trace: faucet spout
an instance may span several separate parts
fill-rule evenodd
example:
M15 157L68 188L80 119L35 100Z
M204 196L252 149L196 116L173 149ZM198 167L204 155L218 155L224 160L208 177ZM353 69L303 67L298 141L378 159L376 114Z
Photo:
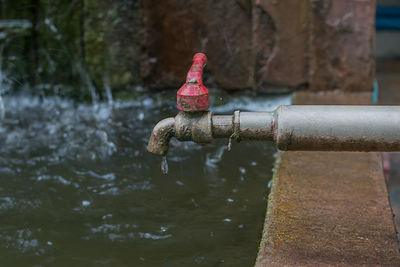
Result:
M193 141L197 143L209 143L213 141L212 126L212 111L201 111L199 112L181 112L174 118L168 118L161 121L155 126L151 134L147 147L148 151L154 154L163 156L167 154L169 147L170 140L173 136L180 141Z
M148 151L154 154L163 156L167 154L169 147L170 139L174 136L175 130L175 119L173 118L167 118L157 123L152 132L147 147Z
M216 138L229 138L237 141L246 140L273 140L273 114L269 112L252 113L236 111L233 115L213 115L211 111L200 111L198 112L181 112L174 118L168 118L161 121L155 126L151 135L148 145L148 151L154 154L164 156L168 153L170 139L173 137L180 141L191 141L202 144L210 143Z

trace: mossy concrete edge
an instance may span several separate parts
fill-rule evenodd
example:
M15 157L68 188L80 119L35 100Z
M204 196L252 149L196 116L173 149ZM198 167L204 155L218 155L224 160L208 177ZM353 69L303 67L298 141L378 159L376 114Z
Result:
M277 189L276 183L278 183L278 179L277 178L279 171L281 162L282 152L278 150L278 154L276 159L274 165L273 173L271 181L271 189L268 197L268 201L265 219L264 224L264 229L265 229L262 233L261 239L259 247L259 252L257 256L256 260L256 264L261 261L262 255L260 252L266 249L266 245L268 242L268 231L266 231L266 229L270 229L271 219L273 215L274 207L275 207L274 202L278 200L275 196L275 192Z

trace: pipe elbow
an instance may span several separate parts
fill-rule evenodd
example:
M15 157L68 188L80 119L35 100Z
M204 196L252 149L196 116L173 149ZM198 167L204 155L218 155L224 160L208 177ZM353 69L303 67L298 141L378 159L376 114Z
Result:
M173 118L167 118L157 123L152 132L148 143L147 150L152 153L154 154L163 156L167 154L169 147L170 139L174 136L175 130L175 119Z

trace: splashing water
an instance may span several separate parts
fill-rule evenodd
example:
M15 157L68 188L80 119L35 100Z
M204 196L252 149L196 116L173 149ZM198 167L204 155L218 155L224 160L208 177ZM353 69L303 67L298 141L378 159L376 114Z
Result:
M168 158L162 160L163 173L168 173L168 180L160 171L160 158L147 152L146 145L152 129L160 119L177 114L173 99L176 93L169 95L162 94L144 95L132 101L113 100L113 105L100 101L96 110L91 103L80 103L58 97L39 97L3 94L5 117L0 123L0 213L4 218L0 232L0 254L9 256L1 261L3 266L30 266L34 257L36 265L125 265L128 257L132 266L158 266L168 264L175 266L197 266L199 257L203 265L216 266L223 262L228 266L250 266L255 260L264 217L267 183L273 163L274 145L265 142L259 143L246 142L235 144L235 149L226 154L225 140L217 140L205 147L191 142L181 143L172 138ZM241 180L240 167L245 168L248 179Z
M99 97L97 93L96 88L89 74L85 68L84 68L80 62L76 62L76 67L78 70L82 80L86 86L89 90L91 97L93 108L96 110L98 107L99 101Z
M3 57L4 45L0 45L0 119L2 120L4 117L5 113L4 108L4 104L3 100L2 95L6 90L6 86L5 85L3 82L3 70L2 72Z
M0 119L3 120L5 116L4 102L2 97L0 92Z
M165 155L162 157L161 164L161 169L163 174L166 175L168 174L168 164L166 156Z
M110 106L114 105L113 104L113 98L111 89L110 84L109 75L105 75L104 80L104 86L106 94L107 101Z
M220 146L215 153L207 153L205 163L207 167L216 168L217 168L217 164L221 161L225 151L228 150L228 147L224 145L225 146Z

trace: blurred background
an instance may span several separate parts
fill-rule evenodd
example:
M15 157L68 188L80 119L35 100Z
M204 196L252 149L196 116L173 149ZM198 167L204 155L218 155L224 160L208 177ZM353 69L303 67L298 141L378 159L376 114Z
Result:
M88 99L95 97L106 98L108 89L117 96L149 89L175 89L181 85L195 52L202 51L208 55L206 83L211 87L227 90L250 89L255 91L278 92L303 89L318 91L323 90L366 91L372 90L375 68L374 56L375 30L375 1L299 1L295 2L262 0L200 1L137 1L131 0L109 1L105 0L93 1L88 0L56 1L26 0L15 1L1 0L2 73L8 77L1 80L3 84L7 83L14 89L33 88L40 94L56 93ZM377 53L379 57L394 57L392 42L378 42L387 48Z
M163 0L69 0L0 0L0 213L3 219L0 225L0 260L5 265L41 265L196 266L251 266L254 262L260 240L276 151L272 144L235 144L232 152L226 153L226 143L220 142L204 147L191 143L172 142L167 177L160 172L160 159L146 152L147 139L154 124L162 118L176 114L175 92L183 83L195 52L204 52L208 58L204 82L210 90L212 111L231 114L233 110L270 111L283 104L291 104L291 92L372 93L375 104L400 104L400 2L395 0L306 0L302 1L280 0ZM393 211L400 215L400 154L386 154L385 166Z

